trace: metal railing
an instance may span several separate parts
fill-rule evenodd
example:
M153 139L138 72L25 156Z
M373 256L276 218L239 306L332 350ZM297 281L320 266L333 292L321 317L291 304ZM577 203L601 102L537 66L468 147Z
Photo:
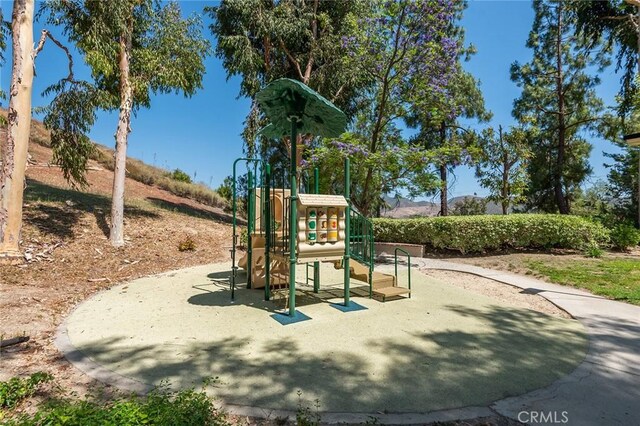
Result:
M372 298L373 284L374 256L374 248L373 225L370 219L363 215L351 205L350 214L350 232L349 239L350 253L351 257L369 268L369 294Z
M394 251L394 270L395 282L396 286L399 286L398 275L398 252L400 252L407 257L408 277L408 289L411 290L411 257L409 253L402 248L396 247ZM411 294L409 291L409 298L411 298Z

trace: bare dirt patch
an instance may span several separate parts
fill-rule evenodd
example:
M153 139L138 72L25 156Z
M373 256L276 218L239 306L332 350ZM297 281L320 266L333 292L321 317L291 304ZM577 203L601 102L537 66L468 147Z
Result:
M569 314L541 296L533 294L525 293L522 289L492 280L474 275L459 272L430 269L426 268L420 270L425 274L438 280L451 285L462 288L468 291L486 296L496 300L516 307L528 309L557 317L566 318L572 318Z
M15 376L24 376L43 370L54 375L57 383L68 389L84 394L99 385L67 363L54 346L53 341L57 327L77 304L96 292L114 285L148 275L192 266L228 260L231 241L230 216L223 211L129 179L126 183L125 232L126 245L118 250L108 243L110 198L112 172L91 164L96 169L89 171L90 188L83 192L70 189L58 168L44 165L51 157L47 148L31 144L32 164L27 170L28 181L25 196L22 247L29 261L17 266L0 265L0 334L3 339L24 335L31 337L28 342L0 350L0 382ZM178 244L189 237L196 243L193 251L178 251Z

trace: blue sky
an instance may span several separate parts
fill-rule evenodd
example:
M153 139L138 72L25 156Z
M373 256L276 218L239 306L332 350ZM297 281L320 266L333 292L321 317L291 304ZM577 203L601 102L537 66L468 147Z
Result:
M228 80L218 58L209 57L206 62L207 73L204 79L204 89L189 99L178 95L162 95L154 97L150 110L140 110L133 122L129 142L128 155L168 169L180 168L198 180L216 187L231 171L231 163L243 153L240 135L249 105L248 99L237 99L240 79L234 78ZM531 57L531 52L524 46L533 21L533 12L529 1L477 1L470 1L462 22L465 28L467 42L475 44L478 53L464 66L480 80L487 107L495 114L490 125L507 127L515 123L511 114L513 101L521 91L509 78L509 66L516 60L526 63ZM36 78L34 82L34 106L47 104L40 96L43 89L65 75L66 61L63 52L49 42L36 61ZM92 140L113 147L118 113L101 113L91 133ZM462 167L456 169L450 195L487 194L476 182L472 170ZM602 152L614 152L618 149L609 142L592 138L594 147L591 159L594 172L588 182L607 177ZM597 92L607 105L611 105L618 87L619 76L610 68L601 77L602 83ZM184 13L200 13L205 5L214 4L206 1L182 1ZM0 87L7 92L10 75L10 52L5 53L9 61L3 65L0 75ZM76 76L89 79L88 70L76 52ZM0 6L6 19L10 18L12 1L0 0ZM36 22L36 40L44 25Z

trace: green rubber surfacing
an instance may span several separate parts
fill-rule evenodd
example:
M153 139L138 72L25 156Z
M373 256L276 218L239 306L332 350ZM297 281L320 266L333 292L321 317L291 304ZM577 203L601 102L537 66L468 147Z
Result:
M488 298L430 279L416 271L412 273L413 290L411 299L382 302L355 295L367 293L367 288L353 281L353 300L368 309L344 314L329 305L341 301L342 271L323 264L320 296L316 296L299 282L298 307L310 320L283 326L269 317L285 304L262 301L263 291L238 289L235 302L230 302L228 286L229 267L227 263L197 267L137 280L102 292L80 305L66 321L70 342L86 356L117 374L155 385L167 379L173 388L199 387L205 377L218 377L217 383L207 390L226 403L276 409L296 410L300 404L298 390L302 396L302 403L312 406L317 398L320 411L414 413L469 406L485 406L496 400L544 387L571 372L585 357L587 341L583 327L577 322L505 305Z

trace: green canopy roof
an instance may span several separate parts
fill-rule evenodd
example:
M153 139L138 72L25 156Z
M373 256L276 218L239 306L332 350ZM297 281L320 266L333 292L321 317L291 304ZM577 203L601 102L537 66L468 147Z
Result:
M344 132L346 127L346 115L332 103L304 84L298 81L290 79L279 79L269 84L256 95L256 99L261 108L272 123L259 132L265 136L270 137L287 136L291 134L291 122L297 122L297 133L309 133L317 136L332 137L338 136Z

